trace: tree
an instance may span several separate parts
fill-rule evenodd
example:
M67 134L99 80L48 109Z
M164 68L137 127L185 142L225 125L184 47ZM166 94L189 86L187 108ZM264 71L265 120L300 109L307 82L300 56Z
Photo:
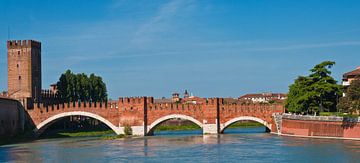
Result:
M317 113L321 111L336 111L337 99L341 92L341 86L337 84L336 80L330 76L332 71L328 70L335 65L335 62L325 61L315 66L310 70L311 74L308 76L299 76L292 85L289 86L289 91L288 98L285 105L289 112L304 113L310 114Z
M82 73L76 74L72 73L69 69L65 73L61 74L61 75L58 82L57 83L58 95L59 93L61 99L66 102L77 101L91 101L95 102L106 101L107 99L107 92L105 83L103 82L101 77L94 75L96 74L91 74L89 78L86 74Z
M344 97L340 98L339 102L338 107L341 112L346 112L351 114L357 112L357 114L360 110L360 79L359 79L352 81L350 85L346 90L346 94Z

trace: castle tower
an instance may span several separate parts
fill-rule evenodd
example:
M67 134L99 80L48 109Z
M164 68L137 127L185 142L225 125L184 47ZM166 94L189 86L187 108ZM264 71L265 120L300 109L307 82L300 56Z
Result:
M40 101L39 97L40 97L42 85L41 84L42 80L41 79L41 43L33 40L26 40L20 41L7 41L7 45L8 55L7 53L8 61L8 95L11 97L19 100L29 98L36 101Z

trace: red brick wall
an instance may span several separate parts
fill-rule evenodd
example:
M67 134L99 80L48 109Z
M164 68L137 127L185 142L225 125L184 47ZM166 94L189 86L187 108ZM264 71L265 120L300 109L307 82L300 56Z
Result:
M354 138L360 138L360 123L335 122L327 121L319 121L301 120L287 119L283 119L282 122L282 129L281 133L284 134L292 135L305 136L312 136L333 137Z
M39 107L38 108L37 104L34 105L34 109L28 110L27 111L31 118L34 124L37 125L49 118L55 115L67 112L82 111L88 112L91 113L96 114L106 119L116 126L118 126L119 122L119 112L117 108L112 106L111 104L105 105L105 103L99 104L101 103L97 103L95 108L95 104L93 103L92 102L91 107L89 103L80 103L79 107L79 103L75 103L75 107L71 102L69 107L67 103L64 104L54 105L43 106L41 103Z
M273 119L272 114L275 113L283 113L284 111L284 106L281 104L273 104L275 105L267 104L261 104L257 103L255 104L234 104L220 105L220 121L221 123L225 123L230 120L238 117L243 116L255 117L261 119L265 121L272 126L271 131L276 132L276 126Z
M164 103L162 104L149 104L148 106L147 115L148 125L151 125L153 122L162 117L173 114L179 114L189 116L201 122L202 123L204 116L203 109L201 105L187 104L180 104L168 103Z

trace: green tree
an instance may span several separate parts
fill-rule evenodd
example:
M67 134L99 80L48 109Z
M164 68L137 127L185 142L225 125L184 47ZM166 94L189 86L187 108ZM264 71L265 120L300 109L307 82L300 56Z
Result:
M356 112L357 114L360 110L360 79L358 79L353 81L352 81L350 86L346 89L344 97L340 98L339 102L338 107L341 112L344 112L352 114Z
M96 74L91 74L89 78L85 73L73 74L70 70L67 70L63 75L62 73L57 84L58 93L63 100L63 101L67 102L74 101L91 101L95 102L106 101L107 99L107 92L105 83L103 82L101 77L94 75Z
M329 69L335 65L335 62L325 61L315 66L314 68L309 71L312 73L308 76L299 76L292 85L289 86L289 91L288 98L285 105L289 112L304 113L310 114L317 113L321 111L336 111L337 100L339 95L341 95L341 86L337 84L337 81L331 77L331 72Z

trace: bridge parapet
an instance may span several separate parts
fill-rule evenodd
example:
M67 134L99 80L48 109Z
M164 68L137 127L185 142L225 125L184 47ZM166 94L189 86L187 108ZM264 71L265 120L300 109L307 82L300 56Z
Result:
M112 108L117 106L117 104L116 103L104 102L81 102L75 101L77 102L58 103L35 103L34 109L28 109L31 110L38 110L43 111L41 110L46 110L46 112L57 109L57 110L62 109L80 109L78 110L90 108L95 109L108 108L108 107Z
M156 110L174 110L172 109L181 110L179 109L185 110L183 109L192 110L200 109L202 108L202 104L183 103L151 103L150 105L149 103L147 108L149 111Z
M206 105L212 105L223 104L224 103L224 99L222 98L207 98L206 101L207 101Z

